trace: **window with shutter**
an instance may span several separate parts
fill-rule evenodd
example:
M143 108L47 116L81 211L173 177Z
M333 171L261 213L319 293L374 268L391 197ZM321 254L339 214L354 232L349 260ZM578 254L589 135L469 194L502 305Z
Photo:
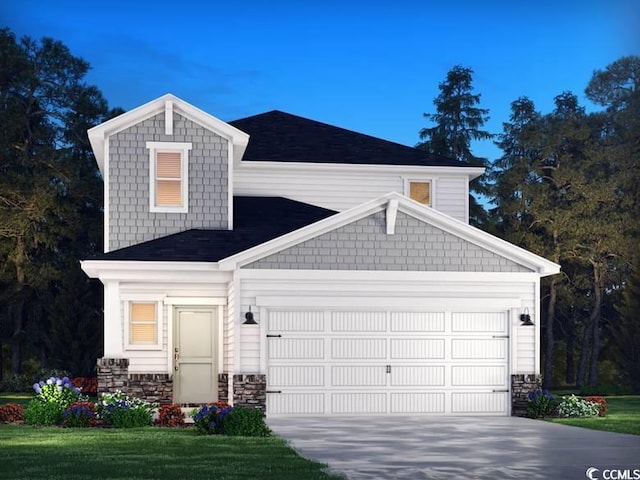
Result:
M155 302L151 303L135 303L130 303L129 328L129 345L154 345L158 344L157 311L157 305Z
M192 143L154 142L147 142L147 147L150 152L150 211L155 212L167 212L188 213L188 152L192 147Z
M411 199L423 204L430 206L431 204L431 182L427 181L409 181L409 196Z

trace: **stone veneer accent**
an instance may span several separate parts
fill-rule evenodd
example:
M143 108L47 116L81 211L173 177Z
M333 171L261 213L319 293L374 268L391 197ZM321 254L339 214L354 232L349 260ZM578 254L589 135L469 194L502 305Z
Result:
M233 375L233 381L234 397L233 402L234 406L238 406L250 408L257 408L266 414L266 375L260 374L246 374L242 375Z
M97 363L98 379L98 394L105 393L113 393L118 389L131 396L162 404L173 403L173 380L170 374L141 374L137 373L129 374L129 358L100 358ZM229 401L228 386L228 374L219 374L218 379L218 400ZM251 391L256 388L253 383L246 389ZM247 400L247 404L253 403Z
M517 374L511 376L511 394L512 416L518 416L522 417L527 416L528 393L541 387L542 383L541 376L534 374Z

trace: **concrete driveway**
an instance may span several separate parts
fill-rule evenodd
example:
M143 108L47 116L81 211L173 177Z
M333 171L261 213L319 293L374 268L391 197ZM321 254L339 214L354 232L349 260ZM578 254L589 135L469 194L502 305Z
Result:
M286 439L300 455L329 465L329 472L342 474L350 479L556 479L568 480L588 478L584 472L591 466L600 469L591 476L595 479L605 478L603 469L640 469L640 436L609 433L527 419L510 417L309 417L290 418L268 418L267 422L276 434Z

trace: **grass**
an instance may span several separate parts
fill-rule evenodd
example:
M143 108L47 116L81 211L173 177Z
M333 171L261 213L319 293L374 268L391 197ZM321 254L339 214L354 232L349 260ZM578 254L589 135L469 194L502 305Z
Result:
M151 427L131 429L85 429L41 428L18 425L0 425L0 470L2 478L23 479L41 478L70 480L92 478L115 479L271 479L338 479L323 472L323 465L301 458L278 437L258 438L211 436L198 436L193 428L174 429Z
M640 396L617 396L615 397L606 397L608 407L608 411L606 417L572 418L555 418L548 420L558 423L592 429L631 434L640 435Z

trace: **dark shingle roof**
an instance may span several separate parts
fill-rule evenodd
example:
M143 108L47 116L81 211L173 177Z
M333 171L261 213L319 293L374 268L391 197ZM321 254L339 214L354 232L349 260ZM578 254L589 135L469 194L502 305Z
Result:
M330 216L338 212L280 197L234 197L234 230L217 230L193 229L149 241L96 256L91 260L154 261L178 261L215 262Z
M472 165L449 158L428 153L421 150L283 112L275 110L261 114L229 122L232 125L250 135L249 143L243 159L253 161L329 163L391 165L434 166L444 166L467 167Z

